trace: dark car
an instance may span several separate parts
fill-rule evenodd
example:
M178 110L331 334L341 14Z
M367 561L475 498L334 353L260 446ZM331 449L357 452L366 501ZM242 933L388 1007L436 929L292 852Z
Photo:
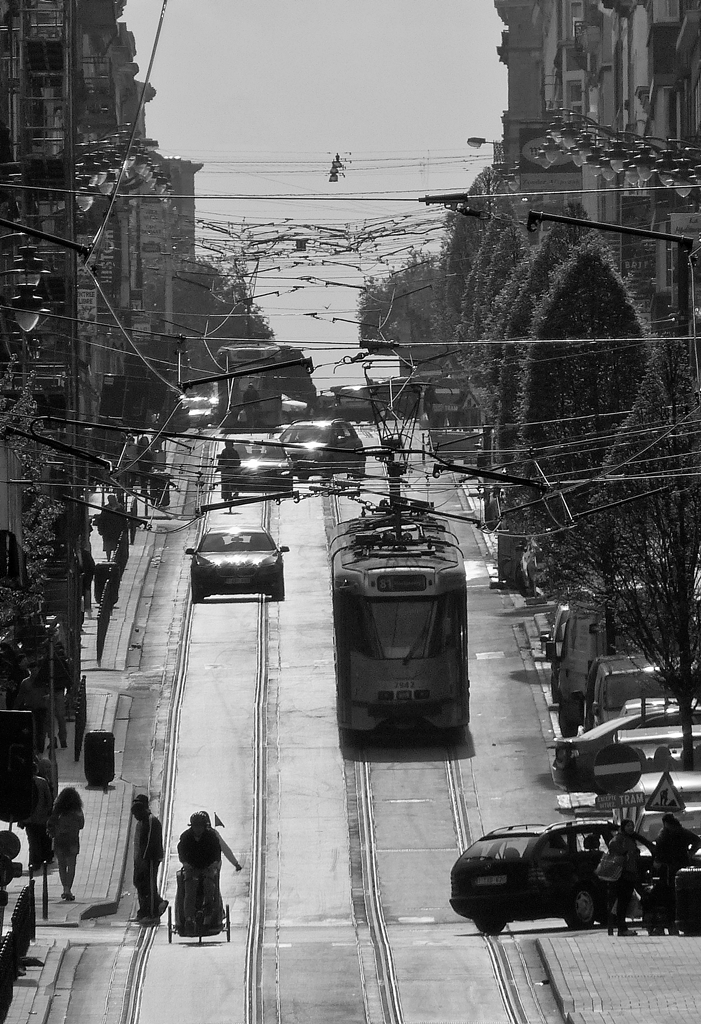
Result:
M365 457L362 441L352 425L340 418L326 421L301 421L287 427L280 433L280 438L291 461L296 475L301 479L314 475L328 475L344 472L359 478L363 477L365 470Z
M487 834L471 845L456 862L451 873L451 907L460 915L472 920L480 932L497 935L510 921L563 917L569 928L588 928L597 922L605 922L607 914L607 887L594 875L595 868L616 830L611 820L566 821L551 825L524 825L498 829Z
M252 442L236 441L234 446L241 460L240 468L236 473L234 490L246 492L267 492L267 491L292 493L294 482L292 464L282 447L263 442Z
M260 527L250 528L237 527L216 527L206 532L195 549L187 548L186 553L191 555L191 594L193 603L199 603L211 594L226 594L259 593L268 595L272 600L283 601L285 596L283 554L290 549L286 546L278 546L268 531Z

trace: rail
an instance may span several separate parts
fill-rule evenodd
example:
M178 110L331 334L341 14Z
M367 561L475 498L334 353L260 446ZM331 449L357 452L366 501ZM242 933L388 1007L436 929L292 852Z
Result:
M15 963L16 973L19 974L20 961L26 954L32 941L35 937L35 908L34 881L33 879L21 890L11 917L11 930L15 940Z
M14 939L13 934L10 930L4 937L0 943L0 1023L5 1021L11 1005L15 978L15 970Z
M35 937L35 914L34 881L30 880L20 893L11 918L11 928L0 942L0 1024L6 1020L12 1002L14 982L19 977L22 958L26 956L30 943Z

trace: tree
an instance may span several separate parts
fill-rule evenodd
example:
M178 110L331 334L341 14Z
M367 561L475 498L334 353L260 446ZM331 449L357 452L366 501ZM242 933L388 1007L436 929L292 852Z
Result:
M13 388L15 363L10 363L0 383L0 438L18 455L22 468L22 515L23 543L26 567L26 580L0 579L0 624L7 626L36 619L41 614L46 580L46 565L53 552L55 539L54 526L62 512L62 505L51 498L41 486L47 464L47 449L19 435L12 433L12 428L27 433L37 410L32 395L33 382L31 376L24 387L18 391Z
M463 343L459 359L474 390L479 395L482 407L493 414L503 352L499 335L490 335L490 326L504 317L505 311L498 301L502 289L508 289L517 269L527 253L527 245L522 227L510 221L492 220L486 230L463 297L463 317L456 336ZM478 344L484 338L486 344Z
M397 345L424 344L437 340L435 309L435 289L439 279L439 272L436 261L417 252L412 252L404 267L384 279L368 278L358 301L359 336L361 345L371 347L380 342L392 342Z
M532 337L524 363L519 412L520 440L550 482L561 487L566 500L553 499L530 508L525 518L529 529L551 534L543 545L547 555L549 583L558 592L572 595L588 590L595 578L607 613L610 642L616 633L613 615L616 548L610 530L601 528L601 522L583 520L580 529L570 530L571 516L587 512L593 488L592 479L599 472L616 430L631 410L646 368L645 327L604 245L594 236L583 240L563 265L534 313Z
M506 341L529 338L531 332L535 309L550 289L558 270L571 256L574 249L583 239L588 229L567 225L555 224L529 259L524 259L514 274L515 296L505 295L505 319L497 325ZM496 422L498 447L506 453L515 447L518 435L517 418L519 385L527 349L522 346L505 344L499 378ZM584 213L578 207L570 207L567 212L573 216L580 216Z
M698 410L684 342L658 342L650 357L649 367L633 408L608 456L605 467L614 479L596 498L622 502L607 512L605 525L615 540L616 554L611 576L620 632L653 663L664 685L679 703L683 740L683 769L693 769L692 708L701 693L701 604L698 584L701 577L701 485L698 474L699 457Z
M561 269L533 315L532 340L525 363L520 402L521 439L526 447L537 447L546 460L551 473L586 476L603 458L609 443L596 440L599 433L610 434L612 424L630 409L645 369L645 327L605 246L596 238L585 238ZM584 428L595 436L582 440Z

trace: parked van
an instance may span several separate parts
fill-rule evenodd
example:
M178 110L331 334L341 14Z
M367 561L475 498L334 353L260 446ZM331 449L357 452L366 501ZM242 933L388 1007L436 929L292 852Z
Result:
M558 715L561 734L565 737L576 736L579 729L585 723L585 703L588 675L593 661L606 653L606 632L603 611L593 606L562 603L558 607L550 636L544 638L545 654L551 664L551 694L553 702L559 705Z
M656 698L664 697L665 692L660 679L656 676L654 667L643 656L629 655L598 656L592 663L588 675L585 702L585 716L584 729L588 730L604 722L621 716L624 704L630 699L647 697Z

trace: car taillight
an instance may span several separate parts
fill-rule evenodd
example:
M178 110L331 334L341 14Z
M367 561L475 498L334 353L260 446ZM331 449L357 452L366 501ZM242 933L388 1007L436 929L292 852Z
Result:
M562 745L555 748L554 761L554 766L561 769L566 768L572 759L572 750L567 746Z

